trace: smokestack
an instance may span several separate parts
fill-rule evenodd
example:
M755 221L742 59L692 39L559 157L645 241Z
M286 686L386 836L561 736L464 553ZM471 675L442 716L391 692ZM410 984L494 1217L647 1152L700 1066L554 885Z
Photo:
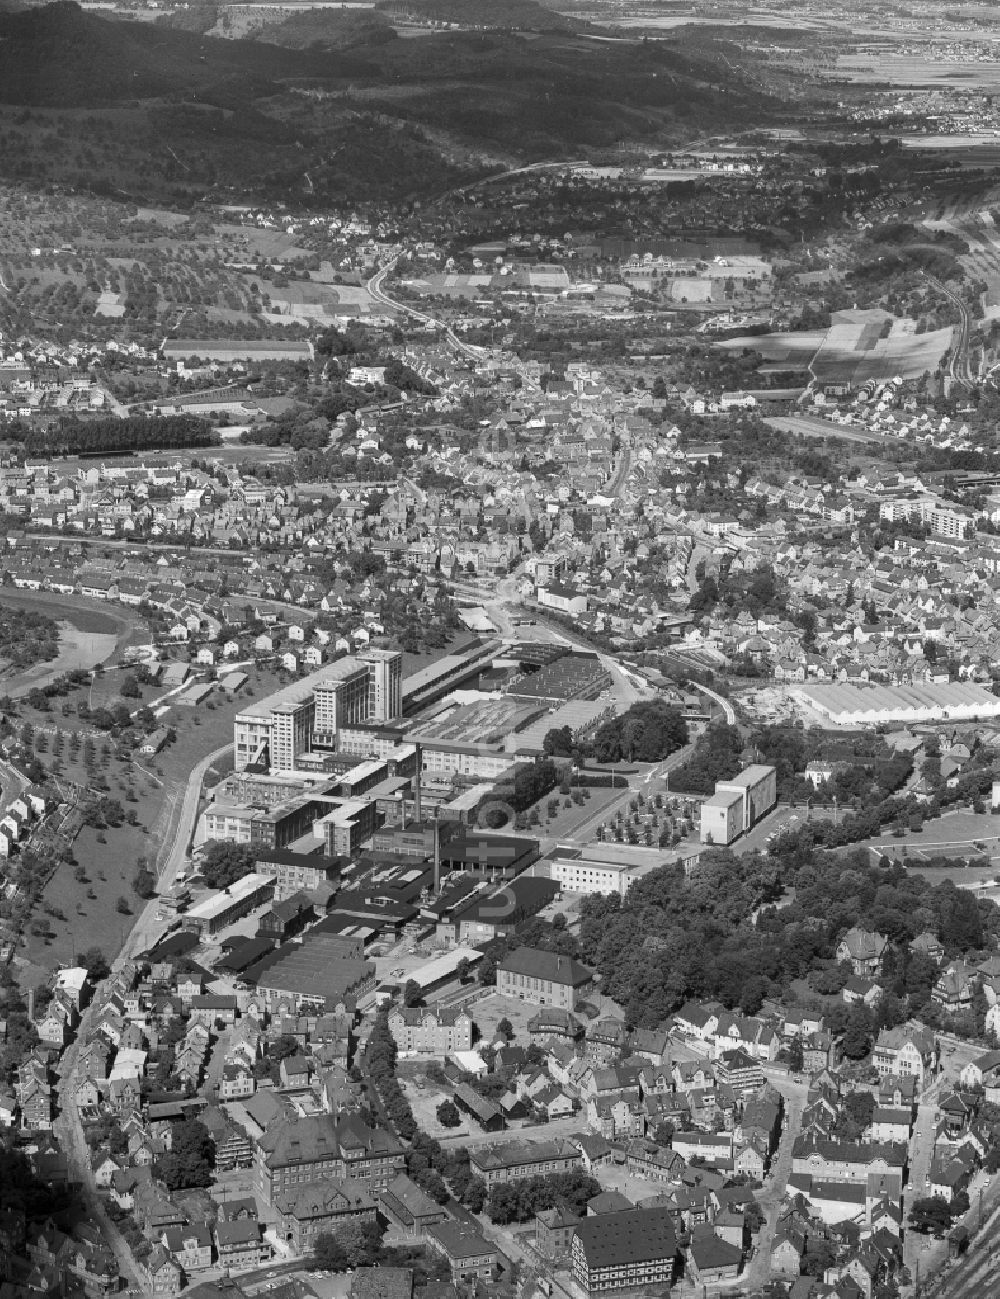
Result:
M35 1017L35 988L30 988L28 992L27 1003L27 1010L29 1022L33 1022Z
M422 746L417 742L416 747L415 805L414 811L415 819L418 825L422 824L421 782L422 762Z
M405 791L401 795L401 828L405 830L407 822L406 818L407 802Z
M434 838L434 891L435 897L439 896L441 884L441 860L440 837L440 826L438 814L439 809L435 805L433 822Z

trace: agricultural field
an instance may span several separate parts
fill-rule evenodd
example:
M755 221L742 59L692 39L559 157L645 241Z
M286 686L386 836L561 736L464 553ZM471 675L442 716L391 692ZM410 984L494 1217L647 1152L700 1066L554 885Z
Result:
M835 312L829 330L815 330L796 333L741 337L717 342L716 347L734 351L748 348L759 352L767 362L793 361L804 367L808 365L819 384L847 383L856 389L869 379L882 380L898 376L907 379L918 378L927 371L933 372L952 341L952 328L947 328L916 334L916 321L907 318L897 319L879 309Z
M212 332L211 321L223 318L247 337L278 335L300 327L297 318L269 313L271 292L282 293L283 275L290 264L319 270L322 257L283 231L214 221L202 214L190 218L149 208L133 210L84 195L61 196L58 205L43 193L33 194L5 190L0 205L0 278L9 290L3 299L4 317L13 331L43 326L84 338L157 344L167 328L190 337ZM307 285L335 309L340 300L336 289Z

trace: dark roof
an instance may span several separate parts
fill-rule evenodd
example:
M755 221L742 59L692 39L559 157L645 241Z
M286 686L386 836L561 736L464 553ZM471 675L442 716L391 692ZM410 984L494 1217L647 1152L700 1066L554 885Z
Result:
M239 974L244 972L273 951L275 944L273 940L261 937L249 938L242 937L234 941L227 956L218 962L217 968Z
M427 1230L439 1243L450 1258L464 1258L498 1253L498 1246L483 1236L479 1230L466 1224L450 1220L429 1226Z
M593 972L572 958L555 953L527 947L521 947L504 957L497 967L501 970L570 986L582 986L591 980Z
M257 861L269 864L301 866L329 871L342 869L345 861L342 857L325 855L320 851L306 853L283 849L260 848L256 850Z
M138 959L152 963L180 958L198 946L200 942L200 936L189 930L181 930L166 938L151 949L141 955Z
M270 913L285 923L297 918L304 911L312 911L312 903L306 893L300 890L290 898L274 903Z
M379 1202L385 1206L400 1220L411 1224L425 1217L443 1216L443 1209L405 1174L400 1173L379 1195Z
M454 1089L454 1099L459 1102L483 1124L493 1121L497 1118L502 1116L502 1111L491 1101L477 1093L472 1087L464 1083L460 1083Z
M630 1263L647 1262L675 1257L677 1249L677 1239L672 1214L663 1208L635 1209L584 1219L577 1228L576 1237L583 1247L588 1268L592 1270L626 1265Z
M690 1246L691 1255L699 1269L710 1269L731 1267L740 1263L742 1259L742 1250L712 1233L701 1235L696 1235Z

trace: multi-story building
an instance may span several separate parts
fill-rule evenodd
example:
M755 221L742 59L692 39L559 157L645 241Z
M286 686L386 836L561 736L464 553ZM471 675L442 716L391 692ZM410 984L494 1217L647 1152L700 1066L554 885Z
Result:
M400 653L374 648L361 653L358 657L368 665L368 702L367 721L378 724L394 721L402 715L402 657Z
M337 1119L334 1115L321 1114L302 1117L290 1117L272 1124L256 1139L254 1157L255 1190L269 1207L275 1205L278 1197L309 1182L356 1179L373 1192L387 1186L404 1167L403 1148L395 1137L387 1131L370 1128L357 1116L351 1115Z
M362 799L345 798L332 805L314 824L314 833L322 834L328 856L350 857L364 841L370 838L378 827L380 819L375 802Z
M936 1059L936 1046L934 1033L923 1025L910 1023L881 1031L872 1051L872 1064L881 1076L895 1075L915 1077L918 1090L923 1088Z
M259 873L272 875L275 881L275 902L284 901L301 891L312 891L324 884L336 884L340 875L340 863L338 858L319 853L310 854L281 849L265 849L257 855L256 868Z
M276 1195L274 1205L279 1215L278 1230L280 1238L300 1254L309 1252L313 1248L317 1236L331 1232L349 1222L369 1222L375 1219L377 1206L366 1186L356 1180L324 1179L289 1187Z
M587 894L615 894L624 899L629 888L650 871L657 868L658 863L653 859L648 862L620 861L609 860L607 856L558 852L544 862L550 878L566 891Z
M483 1236L479 1230L464 1223L448 1221L429 1226L426 1235L427 1245L448 1259L453 1282L481 1280L488 1280L494 1277L498 1261L498 1247Z
M677 1240L673 1214L666 1208L636 1208L584 1218L576 1227L571 1250L573 1277L586 1295L648 1293L651 1287L668 1292L673 1279L677 1260Z
M583 1160L579 1149L568 1140L556 1139L549 1141L515 1141L506 1143L481 1145L470 1150L470 1158L473 1175L481 1178L487 1187L546 1174L569 1172L583 1167Z
M497 967L497 991L501 995L542 1005L550 1005L573 1011L593 981L592 971L570 957L536 949L521 947L504 957Z
M262 1244L259 1222L254 1218L244 1218L228 1221L218 1221L215 1226L214 1233L219 1265L234 1270L258 1265L268 1257L270 1247Z
M702 804L700 834L701 842L726 845L757 823L776 803L776 768L754 763L730 780L716 782L715 793Z
M446 1220L449 1216L446 1210L404 1174L400 1174L378 1196L379 1207L393 1232L417 1239L422 1238L430 1226Z
M392 721L402 713L402 656L398 653L373 649L362 656L341 659L242 709L234 719L234 765L237 772L251 766L279 773L296 770L299 760L315 748L334 748L340 729Z
M270 851L279 850L312 830L313 824L323 808L315 799L308 797L297 797L280 804L263 807L251 803L243 804L215 801L202 814L202 827L205 838L252 845Z
M442 1057L452 1052L471 1050L473 1022L471 1017L463 1008L418 1008L396 1007L388 1016L388 1027L400 1053Z

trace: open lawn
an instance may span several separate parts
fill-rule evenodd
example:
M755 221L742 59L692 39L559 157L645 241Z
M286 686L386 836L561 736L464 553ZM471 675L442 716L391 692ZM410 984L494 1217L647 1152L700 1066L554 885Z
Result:
M176 731L176 740L155 756L135 755L134 761L118 761L110 735L94 739L96 758L92 772L85 765L83 747L75 754L68 739L75 729L83 739L96 733L89 726L61 715L61 703L74 705L88 698L89 690L81 688L63 700L57 700L51 712L43 714L22 703L16 724L30 723L36 733L35 748L41 761L49 766L58 754L58 771L67 793L72 785L97 789L121 803L127 815L134 811L137 825L105 829L100 843L97 830L84 826L72 847L76 864L60 868L46 887L35 920L50 919L48 942L44 935L28 933L26 954L34 966L53 968L71 957L73 950L100 945L109 958L117 953L132 921L115 910L120 894L139 909L130 885L140 855L155 867L158 852L171 842L171 829L191 771L202 757L231 741L233 715L252 697L261 697L277 688L276 673L252 670L249 685L233 699L216 692L198 709L169 704L161 720ZM106 698L94 698L94 706L115 699L119 673L107 673L95 683L95 692L108 690ZM214 784L231 766L224 758L209 774L207 784ZM152 701L164 691L145 689L143 700L129 700L133 708ZM46 906L64 913L65 921L45 914ZM85 879L76 879L77 868L82 868Z
M939 818L925 822L922 830L918 833L905 832L900 838L888 833L864 842L864 846L878 848L887 855L902 858L904 851L914 866L932 856L954 856L987 855L1000 862L1000 815L963 810L944 814Z
M578 805L568 796L561 795L557 789L534 805L537 809L540 817L540 826L534 827L549 837L571 836L581 824L591 819L605 808L621 801L622 791L617 789L594 787L589 790L590 797ZM556 816L550 819L548 815L548 804L554 800L558 802L558 810ZM564 806L569 801L570 807Z
M94 946L100 947L110 959L119 951L132 924L131 914L122 914L116 908L117 899L124 896L131 911L141 910L142 904L132 891L131 882L137 857L155 854L155 844L146 827L124 826L100 832L85 826L73 845L78 867L65 866L58 870L44 891L42 905L36 912L27 932L26 954L34 965L54 968L71 963L81 950ZM47 928L44 936L36 932L44 924ZM98 842L99 833L106 842Z

